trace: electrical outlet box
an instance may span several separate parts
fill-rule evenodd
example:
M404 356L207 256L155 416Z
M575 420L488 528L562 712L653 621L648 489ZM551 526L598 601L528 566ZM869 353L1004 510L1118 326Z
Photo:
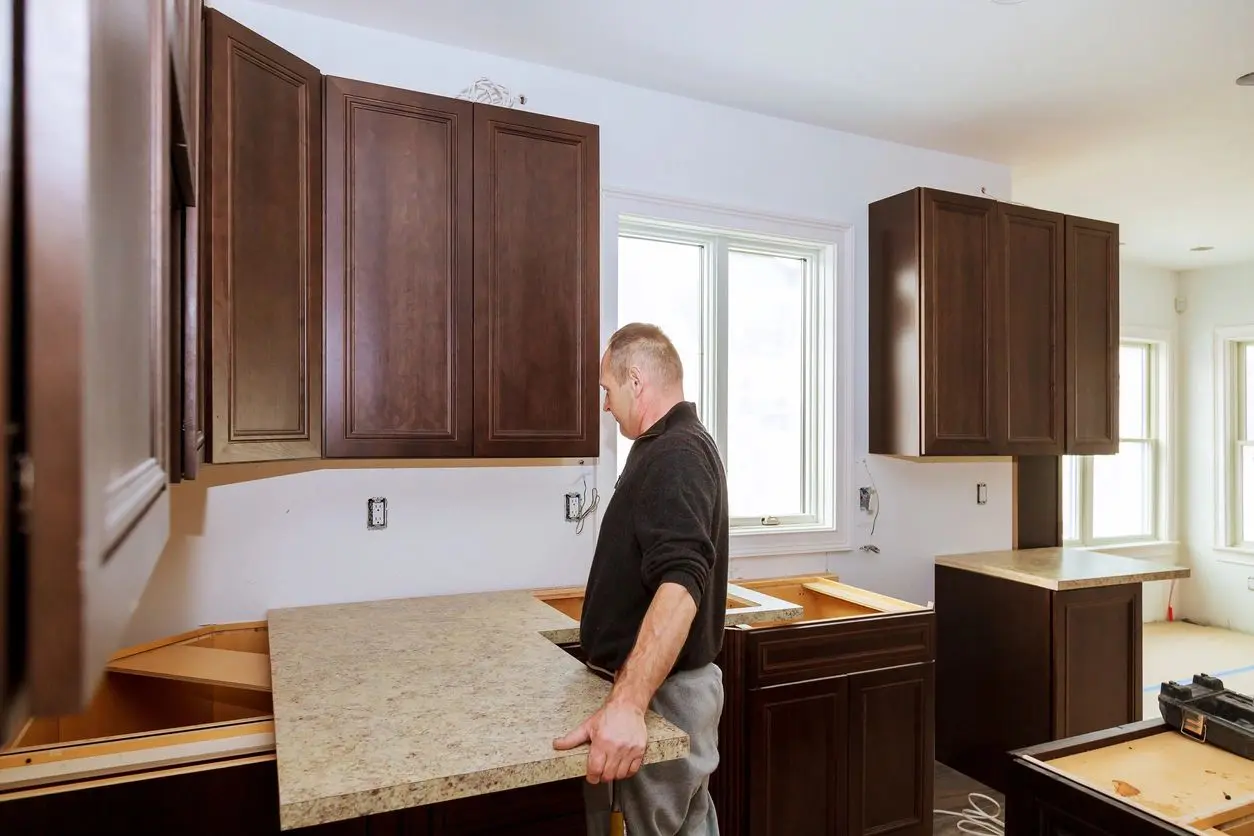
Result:
M580 495L576 493L567 493L565 496L565 521L577 521L580 509Z
M982 505L987 504L988 496L988 491L986 483L981 482L977 483L976 498L977 504Z
M373 497L368 500L367 530L377 530L386 528L387 524L387 502L386 498L380 497Z
M861 511L868 512L871 510L871 499L873 491L870 487L863 486L859 488L859 508Z
M1254 576L1250 576L1252 577L1247 578L1247 587L1250 591L1254 591Z

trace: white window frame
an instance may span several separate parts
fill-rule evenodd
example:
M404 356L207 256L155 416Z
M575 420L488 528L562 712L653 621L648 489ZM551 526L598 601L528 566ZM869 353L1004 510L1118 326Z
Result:
M1241 532L1241 447L1254 443L1254 439L1243 439L1241 421L1245 393L1242 362L1239 353L1243 346L1254 342L1254 325L1217 328L1215 338L1215 359L1216 427L1215 431L1216 479L1215 494L1217 550L1249 556L1249 562L1254 564L1254 532Z
M1067 479L1066 468L1072 468L1075 477L1072 509L1068 509L1078 521L1077 537L1064 537L1064 546L1108 550L1112 547L1140 547L1172 544L1175 537L1175 481L1174 406L1172 364L1174 340L1168 329L1125 326L1121 329L1120 346L1133 345L1148 347L1147 365L1146 410L1149 425L1147 438L1125 436L1120 429L1119 441L1149 442L1152 483L1150 487L1148 517L1151 521L1151 530L1145 534L1102 538L1093 537L1093 456L1061 456L1062 477Z
M730 557L834 552L851 549L848 504L851 465L853 305L851 277L853 273L852 231L850 226L762 214L608 189L603 190L602 346L614 332L618 324L618 241L620 235L702 244L708 248L703 280L701 417L725 454L727 420L718 394L727 390L727 366L718 359L726 356L726 295L727 248L796 256L807 260L807 344L817 346L804 373L807 379L805 433L817 463L807 475L803 490L812 514L764 519L758 518L731 518ZM610 495L617 472L617 427L612 417L604 414L597 481L600 494Z

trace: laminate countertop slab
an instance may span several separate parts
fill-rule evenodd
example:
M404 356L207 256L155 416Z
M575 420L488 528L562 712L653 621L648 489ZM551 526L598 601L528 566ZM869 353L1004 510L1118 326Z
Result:
M935 564L1006 579L1057 591L1190 577L1190 571L1187 567L1162 563L1147 559L1130 557L1082 549L1064 547L980 552L965 554L942 555L935 558Z
M552 741L577 725L601 705L611 686L554 643L578 640L578 622L538 599L533 591L521 590L275 609L268 613L270 654L281 825L284 830L585 775L588 746L562 752L552 749ZM645 763L681 758L688 753L689 739L683 731L650 711ZM747 600L755 614L729 613L729 620L773 620L800 615L800 607L733 586L729 591Z

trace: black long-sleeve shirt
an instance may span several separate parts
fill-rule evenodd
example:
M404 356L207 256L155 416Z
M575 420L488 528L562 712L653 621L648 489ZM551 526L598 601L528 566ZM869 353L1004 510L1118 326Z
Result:
M726 475L715 443L700 422L693 404L682 401L635 440L616 488L603 517L587 585L581 619L581 645L589 664L612 674L622 666L633 649L639 628L660 584L673 581L685 587L699 607L673 670L689 670L712 662L720 650L726 610L729 526Z

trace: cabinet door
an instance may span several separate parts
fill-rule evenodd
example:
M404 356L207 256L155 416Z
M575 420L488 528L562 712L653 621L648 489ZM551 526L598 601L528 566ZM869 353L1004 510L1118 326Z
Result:
M758 836L829 836L846 833L848 677L836 677L749 691L746 759L748 764L748 833Z
M1110 223L1067 216L1065 223L1067 334L1066 366L1068 395L1066 453L1080 455L1113 454L1118 452L1119 424L1119 285L1118 226Z
M934 664L928 663L873 671L849 676L848 761L849 765L848 812L850 836L889 834L897 836L931 836L934 760L933 714L934 710Z
M591 457L598 455L599 287L599 132L596 126L486 105L475 105L474 190L474 449L477 456Z
M161 3L66 1L25 4L25 346L29 376L25 382L28 504L24 522L28 551L28 690L32 714L73 714L87 705L108 656L114 651L166 542L169 530L167 340L168 287L166 235L170 195L169 60Z
M13 306L12 239L15 229L12 213L13 204L15 131L14 117L14 51L16 43L15 0L0 0L0 422L6 426L18 423L17 417L9 409L17 405L10 401L10 386L14 377L16 359L11 352L10 337L15 320ZM11 572L16 565L10 554L14 507L9 474L14 473L10 433L0 431L0 467L5 475L0 480L0 741L10 740L18 722L18 691L22 684L14 673L20 669L20 660L24 658L23 634L9 619L16 616L15 604L24 597L9 589Z
M1065 308L1063 215L1010 204L998 204L1002 289L1001 309L994 322L999 326L998 351L1004 353L1004 371L998 378L997 399L1006 411L1004 453L1015 455L1061 455L1064 447L1065 406L1064 389L1064 344Z
M469 102L337 78L326 79L326 456L472 456L473 404L473 105Z
M995 349L1001 314L1001 259L994 256L999 250L995 202L989 199L924 189L921 206L922 317L923 327L923 455L999 455L1006 409L996 396L996 381L1004 372L1004 356Z
M1053 680L1053 740L1111 728L1140 720L1142 711L1142 587L1139 582L1125 585L1061 591L1053 594L1052 634L1053 638L1052 676Z
M209 366L211 370L209 461L230 462L320 457L322 446L322 107L320 71L212 9L206 16L207 105L205 162L209 170L200 218L209 269L201 274L211 283Z

